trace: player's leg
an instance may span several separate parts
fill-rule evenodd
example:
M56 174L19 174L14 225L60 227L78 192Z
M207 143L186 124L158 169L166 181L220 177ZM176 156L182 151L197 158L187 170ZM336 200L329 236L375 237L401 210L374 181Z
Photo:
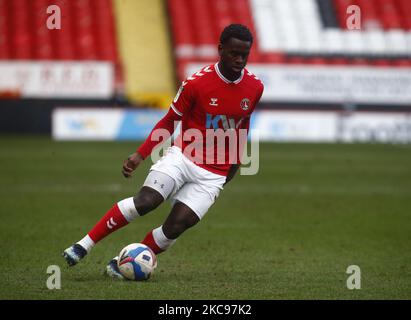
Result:
M199 216L189 207L184 203L177 201L174 205L164 224L154 229L148 233L142 242L151 248L156 255L166 250L172 246L180 235L188 229L197 224L200 220Z
M142 242L148 246L157 254L162 252L168 249L175 243L177 238L188 229L197 224L202 219L219 195L220 188L216 186L206 186L196 183L187 183L179 190L173 196L175 203L171 211L164 224L153 230L148 233Z
M172 239L174 240L178 238L181 234L198 223L200 219L196 213L184 203L177 201L174 205L172 210L163 225L162 230L164 234L168 239Z
M88 233L88 234L75 244L64 251L63 255L70 266L74 265L81 259L101 240L113 232L128 224L138 217L144 215L158 207L169 195L173 190L175 182L171 177L161 172L154 171L150 171L144 185L136 196L125 199L115 204L103 217Z
M169 215L164 224L150 231L141 242L148 246L157 254L166 250L172 246L176 241L178 237L188 229L197 224L216 200L226 180L226 177L211 173L199 167L183 157L183 155L175 150L172 164L168 167L171 172L178 171L182 173L173 175L176 182L176 191L172 197L175 202L173 207ZM114 257L107 266L107 274L113 277L123 278L118 269L116 257Z
M173 207L169 215L163 225L149 232L141 243L145 244L152 249L155 254L158 254L166 250L173 245L178 237L184 232L198 223L200 219L193 210L191 210L188 206L181 202L176 202ZM106 274L113 278L124 279L123 275L120 272L117 264L118 260L118 255L110 261L106 267Z

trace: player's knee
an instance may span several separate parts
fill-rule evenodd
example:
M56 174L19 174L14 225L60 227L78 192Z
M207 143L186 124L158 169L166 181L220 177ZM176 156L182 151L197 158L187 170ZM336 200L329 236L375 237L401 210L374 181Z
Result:
M163 230L167 238L171 239L175 239L178 237L188 229L194 226L198 221L199 220L185 218L181 218L174 221L163 226Z
M134 202L137 212L142 216L156 208L162 201L163 200L159 198L154 195L154 194L142 191L140 191L137 195L133 197Z
M163 228L164 233L168 239L175 239L179 237L187 228L184 225L180 224L172 224L174 225L170 225L166 228Z

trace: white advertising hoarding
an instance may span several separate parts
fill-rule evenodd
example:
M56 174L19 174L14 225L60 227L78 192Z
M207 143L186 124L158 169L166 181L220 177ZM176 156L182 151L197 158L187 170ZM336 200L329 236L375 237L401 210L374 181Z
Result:
M0 92L12 92L16 93L23 98L64 98L68 99L72 98L107 99L112 97L114 90L114 69L112 64L108 62L22 62L2 61L0 64Z
M367 142L371 141L380 142L386 142L411 143L411 113L372 112L357 112L344 116L340 116L338 130L339 140L346 142Z
M411 113L369 112L351 112L351 113L332 111L273 111L256 111L252 116L250 129L258 131L260 141L295 142L368 142L397 143L411 143ZM56 108L52 116L52 137L57 140L145 140L154 126L164 115L164 111L156 110L146 110L103 108Z
M146 138L152 130L154 126L165 114L165 110L149 109L132 109L110 108L57 108L53 110L52 117L52 137L57 140L141 140Z
M54 110L52 117L52 135L54 139L59 140L114 140L120 128L124 115L124 111L121 109L88 108L59 108Z
M390 112L377 112L359 111L355 112L319 111L260 111L255 114L251 128L259 130L261 140L266 141L305 142L370 142L393 143L411 143L411 113L400 112L396 113Z
M397 105L411 105L411 68L368 67L364 66L330 66L296 65L254 64L248 64L247 69L256 75L263 81L265 88L261 101L266 102L332 103L353 103ZM196 63L187 65L186 73L187 77L200 70L204 65Z
M261 111L255 113L252 128L259 130L260 140L265 141L290 141L313 142L331 142L335 141L336 133L336 126L338 119L338 115L334 112L306 112L284 111Z

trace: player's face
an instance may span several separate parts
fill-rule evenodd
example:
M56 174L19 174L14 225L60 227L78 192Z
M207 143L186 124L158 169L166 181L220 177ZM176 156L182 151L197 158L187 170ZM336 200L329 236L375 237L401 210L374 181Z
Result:
M219 48L220 61L223 67L226 72L232 75L238 75L242 70L246 66L251 47L251 42L247 41L243 41L235 38L231 38L224 44L219 44L218 50Z

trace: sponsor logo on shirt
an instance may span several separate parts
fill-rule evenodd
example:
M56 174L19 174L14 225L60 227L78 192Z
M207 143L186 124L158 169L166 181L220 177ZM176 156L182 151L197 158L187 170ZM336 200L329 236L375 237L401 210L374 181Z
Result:
M235 119L230 118L225 115L212 115L207 113L206 116L206 128L209 129L222 129L226 130L231 129L238 129L243 121L243 118L236 122Z

